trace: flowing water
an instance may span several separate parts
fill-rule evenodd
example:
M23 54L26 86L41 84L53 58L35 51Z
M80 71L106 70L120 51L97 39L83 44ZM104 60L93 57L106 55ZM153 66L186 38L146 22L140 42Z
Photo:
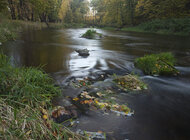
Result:
M55 79L58 84L64 84L66 78L72 76L87 76L92 73L104 70L108 70L112 69L120 71L132 72L135 71L140 73L142 78L149 86L149 90L143 91L139 94L121 94L119 98L123 102L127 102L130 108L134 110L135 114L130 117L125 117L114 115L90 114L81 116L79 119L79 124L75 129L79 129L95 132L99 130L107 133L107 139L114 139L147 140L181 140L190 139L190 37L169 36L140 33L133 33L117 31L110 31L97 29L97 32L104 34L104 38L100 40L90 40L79 37L88 29L75 29L53 30L49 29L35 30L28 30L24 32L19 40L13 42L9 42L1 47L4 53L11 57L11 62L17 66L43 66L44 70L50 74ZM161 76L157 77L143 75L141 72L134 68L133 62L135 58L148 54L168 51L173 53L177 59L177 64L176 68L181 71L181 75L176 77L165 77ZM86 58L80 57L75 51L75 49L83 49L86 48L90 50L90 56Z

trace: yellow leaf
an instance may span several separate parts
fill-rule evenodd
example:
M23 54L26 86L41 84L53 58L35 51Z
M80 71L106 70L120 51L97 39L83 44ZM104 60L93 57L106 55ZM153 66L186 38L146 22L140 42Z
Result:
M129 114L129 111L126 111L125 114Z
M103 133L103 132L99 130L98 133Z
M40 107L40 109L43 115L47 115L48 114L46 110L44 108Z
M99 103L96 99L95 102L97 105Z
M47 115L43 115L43 119L46 120L48 119L48 116Z
M73 98L74 101L78 101L80 99L76 97L77 98Z
M32 130L30 130L26 132L26 135L30 135L30 134Z

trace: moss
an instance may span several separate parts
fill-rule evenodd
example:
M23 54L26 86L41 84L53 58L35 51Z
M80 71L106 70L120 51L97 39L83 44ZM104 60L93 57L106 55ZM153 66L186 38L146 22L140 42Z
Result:
M144 57L138 58L135 61L135 66L140 69L146 74L151 75L172 75L177 74L179 73L174 66L174 65L176 61L172 53L162 53L158 54L146 55Z

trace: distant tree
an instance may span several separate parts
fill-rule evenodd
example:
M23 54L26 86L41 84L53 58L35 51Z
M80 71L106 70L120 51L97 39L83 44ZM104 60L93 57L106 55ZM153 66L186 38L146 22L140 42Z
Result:
M0 3L0 12L2 12L5 8L6 10L7 4L8 6L7 0L1 0Z

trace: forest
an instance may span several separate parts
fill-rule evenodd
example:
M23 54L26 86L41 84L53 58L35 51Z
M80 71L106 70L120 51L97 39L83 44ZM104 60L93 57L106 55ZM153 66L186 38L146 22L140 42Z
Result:
M71 22L78 23L85 22L85 18L88 16L92 16L93 23L97 25L112 26L121 27L131 25L137 25L144 22L156 19L188 18L190 14L190 0L166 0L162 1L156 0L94 0L90 1L84 0L1 0L0 5L0 9L2 13L6 15L11 17L11 19L16 20L40 21L43 22L60 22L73 23ZM92 15L88 14L91 6L92 8Z
M79 22L84 22L84 16L88 11L88 4L89 3L84 0L73 0L75 1L69 0L1 0L0 5L0 9L2 13L10 17L13 20L23 20L32 21L51 22L68 22L68 23L72 22L81 23Z

